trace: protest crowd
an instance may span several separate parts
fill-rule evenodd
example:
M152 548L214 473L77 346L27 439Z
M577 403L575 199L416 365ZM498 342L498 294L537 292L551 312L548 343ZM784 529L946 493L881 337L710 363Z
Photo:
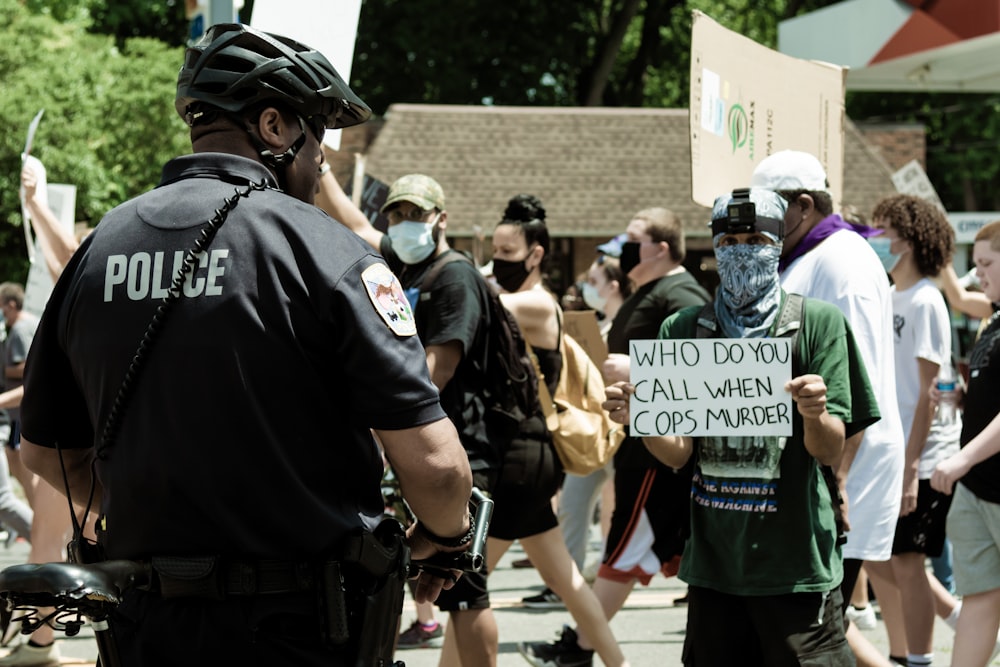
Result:
M710 289L687 270L684 225L667 200L622 216L620 234L600 245L573 294L553 293L545 277L552 246L543 201L533 193L497 193L489 262L481 266L449 243L448 191L418 164L389 185L380 231L337 181L322 143L325 130L363 123L371 113L322 55L307 46L238 25L218 24L187 52L178 82L176 109L190 128L193 153L167 163L159 187L113 209L86 239L66 234L46 203L42 162L26 158L21 175L24 202L55 285L41 321L24 311L24 285L0 283L4 319L0 520L10 539L30 541L32 563L62 561L70 539L98 545L106 558L149 562L155 584L128 592L111 621L124 664L390 665L417 650L439 649L440 666L491 667L505 640L535 667L636 666L610 624L634 590L662 574L687 585L683 665L885 665L984 667L1000 652L1000 223L986 224L974 238L975 285L960 284L952 267L955 234L943 212L911 194L887 197L859 220L839 215L822 162L807 152L783 150L759 160L749 181L720 191L706 220L720 284ZM566 609L574 624L508 638L491 607L490 573L516 541L539 576L539 592L520 603L527 609ZM17 618L4 620L0 667L60 665L59 636L47 625L19 636ZM468 503L474 486L494 501L482 568L462 568L441 559L470 549L477 527ZM401 562L439 564L375 576L343 545L372 536ZM954 358L950 312L961 311L984 321L968 360ZM566 332L570 309L581 311L603 348L585 347ZM384 590L396 623L367 645ZM934 654L935 618L955 629L951 656ZM888 655L865 638L878 607L888 637ZM589 568L585 556L593 523L604 542L600 564ZM511 419L508 392L528 397ZM405 593L413 598L415 617L398 613ZM200 653L194 661L175 644L178 636ZM507 386L494 387L502 358Z

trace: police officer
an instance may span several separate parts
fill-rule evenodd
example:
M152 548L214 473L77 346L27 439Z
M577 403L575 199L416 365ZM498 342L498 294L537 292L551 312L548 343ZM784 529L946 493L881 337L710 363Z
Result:
M176 108L190 127L193 153L166 164L160 186L112 210L77 251L52 294L27 364L23 407L24 463L61 489L60 449L73 501L84 505L92 492L91 463L96 471L95 495L102 511L100 541L106 557L150 561L156 573L152 590L131 590L112 620L124 664L352 665L369 647L359 646L364 597L386 582L358 565L376 551L356 549L360 535L375 533L391 547L382 528L381 457L370 430L377 434L419 522L407 538L415 559L467 546L473 530L467 507L472 480L467 457L431 383L409 305L392 273L372 249L313 206L324 130L363 123L371 113L321 54L297 42L240 25L219 24L187 52L178 80ZM445 580L423 574L417 585L418 599L435 599Z

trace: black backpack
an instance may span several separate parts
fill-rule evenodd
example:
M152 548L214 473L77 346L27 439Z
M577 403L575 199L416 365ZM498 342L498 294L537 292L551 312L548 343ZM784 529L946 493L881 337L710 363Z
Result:
M802 295L789 293L782 305L774 331L775 337L789 337L792 356L792 378L801 375L802 367L799 344L799 332L803 325L806 312L805 305L806 299ZM818 464L822 472L832 501L838 535L838 544L844 544L847 539L844 523L843 499L840 493L835 474L831 466ZM696 338L711 338L720 336L714 304L710 302L701 308L697 318Z
M489 439L500 462L512 439L520 432L523 421L539 414L538 381L525 341L513 316L503 305L496 290L487 285L488 305L485 353L483 359L472 359L474 367L482 373L482 396L486 409L484 421ZM472 260L461 252L452 251L444 254L432 264L420 285L421 294L429 290L445 265L455 261L463 261L475 266Z

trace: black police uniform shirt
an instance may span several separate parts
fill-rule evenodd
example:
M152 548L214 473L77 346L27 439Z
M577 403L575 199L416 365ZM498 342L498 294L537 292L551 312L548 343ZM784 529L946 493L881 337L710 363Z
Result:
M320 210L276 190L271 174L258 162L230 155L202 153L176 159L165 165L161 186L110 211L72 258L49 301L27 363L23 414L25 438L39 445L86 449L98 442L127 367L183 256L222 201L253 182L270 186L239 201L183 286L183 295L169 313L128 398L119 434L99 469L107 515L106 550L110 558L161 555L227 554L263 558L309 557L333 546L348 530L376 524L384 509L379 487L383 462L368 428L404 429L445 417L398 282L372 248Z
M689 272L683 272L664 276L643 285L630 295L618 310L610 328L607 341L609 353L629 354L629 340L652 340L658 337L661 324L669 316L686 307L706 304L711 298L707 291L701 287ZM619 468L629 467L643 469L656 465L656 460L636 438L633 442L624 442L615 455L615 466Z
M473 470L496 469L500 464L499 458L488 437L484 420L485 406L482 397L483 369L487 352L486 334L489 326L488 287L485 280L470 261L450 261L443 265L431 285L422 285L435 261L444 258L445 252L414 265L406 265L393 250L391 241L386 234L380 243L380 251L391 269L399 276L403 288L414 307L418 336L425 347L455 342L462 344L462 358L452 378L441 392L441 405L455 425ZM450 249L446 253L458 252Z
M973 347L969 362L969 382L963 405L963 425L960 441L962 448L992 422L1000 412L1000 402L997 397L1000 386L1000 313L995 313ZM973 466L960 481L980 499L994 503L1000 503L1000 485L996 484L1000 476L1000 454L996 454Z

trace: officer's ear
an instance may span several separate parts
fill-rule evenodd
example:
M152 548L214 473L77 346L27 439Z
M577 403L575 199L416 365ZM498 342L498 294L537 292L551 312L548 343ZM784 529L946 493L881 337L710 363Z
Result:
M268 147L282 151L293 143L298 137L299 128L297 122L294 126L295 132L280 110L274 107L266 107L260 114L256 121L247 121L257 135Z

